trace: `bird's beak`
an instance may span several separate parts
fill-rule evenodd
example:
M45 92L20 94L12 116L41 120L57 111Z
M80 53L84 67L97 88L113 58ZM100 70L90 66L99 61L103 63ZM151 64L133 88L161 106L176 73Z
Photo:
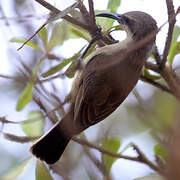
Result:
M114 13L102 13L95 15L98 17L105 17L114 19L118 21L120 20L121 16L120 14Z

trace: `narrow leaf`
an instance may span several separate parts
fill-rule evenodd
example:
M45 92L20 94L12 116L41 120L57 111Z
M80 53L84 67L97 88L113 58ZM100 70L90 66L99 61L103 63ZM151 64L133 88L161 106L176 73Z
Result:
M48 33L46 27L43 27L38 34L42 41L45 47L47 46L48 37Z
M62 69L64 67L70 63L72 64L68 67L68 69L72 67L74 65L74 61L79 57L84 48L83 46L77 53L70 58L69 58L65 60L61 63L53 67L43 74L42 75L44 78L56 73Z
M180 46L179 44L180 42L177 42L178 39L180 35L180 28L179 26L175 26L173 31L173 35L170 49L169 51L168 60L170 66L172 65L175 55L177 55L179 53L178 49L180 49L179 46Z
M91 39L91 38L88 32L85 30L81 28L68 23L67 22L69 34L70 38L80 38L80 37L88 41L92 40Z
M22 173L24 169L27 165L30 159L29 158L27 159L22 162L17 166L5 174L4 176L0 177L1 180L14 180Z
M71 73L67 73L66 76L69 78L73 78L75 74L75 72L69 72ZM73 67L75 63L76 62L72 62L70 66L68 67L67 71Z
M100 24L100 27L104 28L102 29L106 31L112 27L115 21L115 20L110 18L96 17L96 21L99 26ZM105 13L106 11L99 10L95 10L96 15L97 14L101 13Z
M29 41L25 44L28 46L36 50L41 50L41 47L37 44L35 42ZM27 39L23 39L13 38L9 41L12 42L20 43L24 43L28 40Z
M102 147L111 152L116 153L118 152L121 142L122 141L118 138L114 138L108 139L110 138L105 137L102 142ZM107 174L109 175L111 168L113 164L117 158L112 157L107 155L102 154L102 158L105 165Z
M31 137L40 136L43 134L44 126L45 121L44 120L43 114L39 111L33 111L28 114L27 123L26 122L25 120L23 124L21 124L22 129L25 133L26 134ZM30 121L32 122L29 122L28 121Z
M62 44L68 37L68 29L67 24L62 21L63 22L57 23L56 23L52 31L50 39L48 45L49 50L53 49L54 47Z
M175 56L180 53L180 42L175 42L171 47L168 58L169 65L170 63L171 67Z
M154 146L154 150L155 154L161 158L165 161L167 161L168 156L168 152L167 151L162 145L158 144Z
M180 35L180 27L179 26L175 26L173 32L172 43L173 45L176 41L177 42L178 39Z
M160 79L162 77L160 76L151 74L145 67L143 74L148 78L154 80Z
M108 33L111 32L119 30L125 30L121 27L123 26L117 25L115 26L110 27L107 31Z
M37 160L36 165L36 180L53 180L53 179L49 171L45 165L44 164L44 163L39 160Z
M121 0L109 0L108 5L108 7L107 7L110 11L111 12L115 13L120 5L121 4Z
M45 78L58 72L59 71L68 64L73 61L73 58L71 58L63 60L63 62L51 68L46 72L41 75Z
M86 24L84 23L88 23L86 22L85 21L83 17L81 12L75 9L73 10L68 14L71 14L72 17L80 22Z
M17 111L20 111L32 100L33 96L33 92L32 92L34 84L31 82L29 82L24 89L17 103L16 108Z

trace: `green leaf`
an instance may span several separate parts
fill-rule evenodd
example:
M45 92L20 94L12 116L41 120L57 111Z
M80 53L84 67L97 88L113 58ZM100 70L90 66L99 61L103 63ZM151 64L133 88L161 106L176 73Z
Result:
M1 180L14 180L21 174L28 163L30 159L29 158L27 159L22 162L17 166L5 174L4 176L0 177Z
M17 111L20 111L32 100L33 96L33 92L32 92L34 84L33 82L29 82L24 89L17 103L16 108Z
M178 39L180 35L180 27L179 26L175 26L173 32L172 43L173 45L176 41L177 42Z
M165 161L167 161L168 157L168 153L166 149L162 146L162 145L158 144L154 146L154 150L155 154L161 158Z
M64 67L70 63L72 64L68 67L68 69L72 67L74 65L74 61L79 57L84 48L83 46L77 53L70 58L69 58L65 60L61 63L51 68L46 72L41 75L45 78L51 75L56 73L62 69ZM68 75L71 77L73 76L74 72L73 75L71 72L70 74L72 75Z
M41 47L37 44L35 42L29 41L25 44L28 46L36 50L41 50ZM12 42L20 43L24 43L28 40L27 39L23 39L13 38L9 41Z
M172 65L175 55L178 55L176 54L180 53L180 42L177 42L178 39L180 35L180 28L179 26L175 26L173 31L173 35L170 49L169 51L168 60L170 66Z
M45 121L43 115L40 111L33 111L29 113L27 119L27 123L25 120L21 125L22 130L26 133L25 134L31 137L37 137L42 135L44 130L44 125Z
M100 27L104 28L102 29L106 31L112 27L115 21L114 19L101 17L96 17L96 22L99 26L100 24ZM95 10L95 14L104 13L108 11L100 10Z
M46 72L41 75L45 78L58 72L59 71L68 64L74 60L73 58L71 58L63 60L63 62L51 68Z
M38 34L40 38L41 38L43 43L45 47L47 46L48 36L48 32L46 28L47 27L43 27Z
M180 53L180 42L175 42L171 47L168 58L169 65L170 63L171 67L175 56Z
M63 21L59 23L57 23L55 24L53 29L51 35L48 45L49 50L51 50L56 46L61 45L68 37L68 30L67 23L64 23Z
M113 26L108 29L107 32L111 32L119 30L125 30L121 27L123 26L117 25L115 26Z
M91 38L88 32L85 30L79 27L72 25L68 23L67 22L68 26L68 29L70 38L82 38L88 41L92 40L91 39Z
M87 21L86 23L83 17L81 12L75 9L73 10L69 13L74 19L75 19L84 24L87 23Z
M53 180L53 179L49 171L45 165L44 164L44 163L39 160L37 160L36 165L36 180Z
M73 78L75 74L75 72L71 72L66 75L68 78ZM74 66L75 63L74 60L68 68L67 71Z
M154 80L160 79L161 77L162 76L156 75L154 75L149 72L145 67L144 70L143 74L148 78Z
M121 0L109 0L108 5L108 7L107 7L110 11L111 12L115 13L120 5L121 4Z
M109 138L105 137L102 142L102 147L107 150L114 153L117 153L121 144L121 140L118 138ZM111 168L113 164L117 158L112 157L107 155L102 154L102 158L105 165L107 174L109 175L110 173Z

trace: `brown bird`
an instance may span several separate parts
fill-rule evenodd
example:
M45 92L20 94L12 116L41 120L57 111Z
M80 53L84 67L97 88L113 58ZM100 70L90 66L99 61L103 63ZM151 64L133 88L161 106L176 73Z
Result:
M157 31L156 21L149 15L143 12L137 11L132 11L121 15L114 13L105 13L99 14L96 16L116 19L127 33L127 37L124 41L102 47L96 50L84 60L85 67L82 71L78 71L75 76L74 82L70 93L72 98L69 109L66 115L58 122L43 136L31 147L31 152L38 158L49 164L55 163L61 156L72 137L80 133L87 128L103 120L118 108L118 107L125 99L135 86L141 73L145 61L151 52L155 41L155 36L149 40L146 44L125 56L124 55L132 45L136 46L137 42L143 39L150 34ZM114 61L118 62L108 66L108 62L110 63ZM106 64L106 68L102 67Z

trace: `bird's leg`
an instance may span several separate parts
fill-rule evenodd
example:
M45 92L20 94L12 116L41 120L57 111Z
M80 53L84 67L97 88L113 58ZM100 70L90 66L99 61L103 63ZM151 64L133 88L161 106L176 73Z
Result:
M119 40L114 39L110 33L108 35L114 42L115 43L119 43Z
M99 25L97 29L95 32L91 33L90 34L92 38L88 45L83 52L80 57L80 59L83 59L87 52L94 43L99 40L102 39L102 35L101 31L102 29Z

